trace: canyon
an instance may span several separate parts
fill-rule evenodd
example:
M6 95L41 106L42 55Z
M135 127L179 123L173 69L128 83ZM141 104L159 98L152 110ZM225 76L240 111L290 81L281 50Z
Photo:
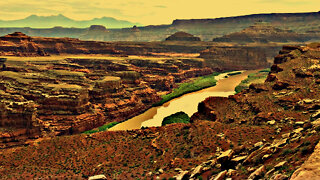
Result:
M108 131L91 134L81 134L70 136L53 137L32 143L29 146L2 150L0 154L0 172L3 177L18 178L33 178L37 177L48 178L72 178L85 179L99 175L114 179L149 178L173 178L178 179L199 178L208 179L212 178L253 179L265 178L270 179L289 179L293 173L292 179L302 179L306 177L318 178L316 170L312 165L318 158L319 124L319 74L320 44L315 43L305 46L285 46L275 58L269 74L265 82L261 84L251 84L249 88L229 97L210 97L199 104L197 112L191 117L191 123L183 124L179 123L158 127L151 127L138 130L122 131ZM95 86L103 86L104 79L113 83L109 87L117 88L119 78L106 77Z
M160 100L161 94L170 92L179 83L198 76L210 75L213 71L209 68L204 66L204 60L197 58L161 58L104 56L100 57L64 58L60 56L50 57L32 57L28 59L16 57L9 58L5 63L6 67L0 72L1 90L1 146L5 146L24 144L28 139L78 133L98 127L110 122L121 121L139 114L147 109ZM26 133L15 134L10 132L24 132Z
M39 178L84 179L100 177L111 179L227 179L293 179L318 178L319 171L314 164L319 158L320 79L320 44L308 42L318 39L318 23L319 13L263 14L213 19L176 20L170 25L109 29L98 24L85 29L58 27L51 29L13 28L0 28L0 32L11 31L0 38L0 179L30 179ZM249 77L242 81L243 90L234 95L219 97L209 97L197 104L196 112L190 114L190 123L174 123L156 127L142 127L112 131L102 127L121 122L137 117L149 109L156 109L165 96L174 92L185 84L191 84L202 78L212 76L218 72L233 71L238 70L252 70L264 72L265 76L257 80L255 74L245 74ZM44 32L51 35L47 37L42 37Z

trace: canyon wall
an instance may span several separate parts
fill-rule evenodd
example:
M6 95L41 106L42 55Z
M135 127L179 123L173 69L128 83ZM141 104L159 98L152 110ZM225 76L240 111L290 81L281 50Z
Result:
M265 82L258 84L251 84L248 88L237 94L226 97L209 97L198 105L198 110L191 118L191 123L175 123L159 127L153 127L127 131L108 131L90 134L79 134L71 136L55 137L33 143L28 146L0 151L1 177L7 178L22 179L26 177L34 178L51 178L86 179L98 175L112 179L148 178L153 179L190 179L195 178L202 179L319 179L319 163L320 115L319 87L320 81L320 43L314 43L307 46L284 46L276 57ZM116 93L121 92L121 88L130 87L127 91L132 92L134 86L128 86L132 83L147 84L147 81L156 83L156 77L167 78L167 85L176 80L171 78L170 73L182 73L191 75L195 65L203 66L204 62L198 59L178 60L180 61L153 59L126 59L132 69L128 72L118 71L96 79L104 70L107 63L100 67L92 66L98 62L92 60L70 59L66 60L74 66L76 61L88 64L87 74L86 78L95 79L93 87L104 89L113 95L112 99L102 97L99 101L110 100L117 98ZM164 71L160 70L165 66L170 67L168 75L163 77ZM127 101L115 104L120 106Z
M49 59L36 57L27 59L16 57L5 62L6 68L0 72L0 88L1 98L0 104L1 108L0 113L0 144L8 147L27 143L28 138L50 137L62 135L79 133L113 122L120 122L137 115L149 108L155 103L161 100L160 95L171 92L173 88L177 87L177 83L183 82L191 78L212 74L212 69L205 67L203 60L198 58L181 58L116 57L109 57L97 58L92 57L84 58L57 58ZM10 132L20 132L15 134Z
M254 69L265 68L271 66L267 61L267 53L265 48L253 47L248 47L242 46L244 47L213 47L209 49L205 50L201 52L200 57L205 59L205 63L210 67L214 69L222 71L223 70L233 70Z

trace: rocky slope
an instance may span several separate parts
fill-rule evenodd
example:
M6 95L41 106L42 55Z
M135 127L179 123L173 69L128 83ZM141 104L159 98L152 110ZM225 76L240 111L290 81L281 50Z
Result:
M320 137L319 130L319 100L320 44L312 44L307 47L291 46L285 46L275 60L265 84L252 84L248 89L227 98L215 97L209 98L199 104L198 112L192 116L190 124L173 124L162 127L120 132L103 132L90 135L81 135L67 136L39 141L27 147L3 150L0 154L0 174L5 178L71 178L86 179L91 176L102 174L111 179L163 178L188 179L222 179L226 178L239 179L287 179L294 173L293 178L308 174L313 177L317 172L309 168L318 158L318 148L315 149ZM111 81L117 87L117 78L109 77L101 82L97 86L103 86L105 80ZM138 67L143 67L143 63L135 60L131 63ZM154 67L151 61L149 66ZM311 155L314 150L315 154Z

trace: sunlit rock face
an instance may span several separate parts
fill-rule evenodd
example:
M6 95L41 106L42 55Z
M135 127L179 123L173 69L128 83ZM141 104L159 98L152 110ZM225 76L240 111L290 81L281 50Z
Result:
M212 47L212 48L205 50L201 52L200 57L204 58L205 59L205 63L210 67L219 70L232 70L251 69L255 69L264 68L269 66L269 63L267 61L267 56L265 51L263 48L253 47Z

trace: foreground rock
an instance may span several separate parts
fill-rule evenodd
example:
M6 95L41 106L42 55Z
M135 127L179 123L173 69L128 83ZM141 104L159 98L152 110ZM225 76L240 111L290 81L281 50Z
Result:
M308 160L304 162L304 163L300 168L295 171L290 179L292 180L296 180L315 179L319 179L320 177L320 168L319 170L320 162L320 144L318 144L315 148L314 152L313 153L308 159Z

